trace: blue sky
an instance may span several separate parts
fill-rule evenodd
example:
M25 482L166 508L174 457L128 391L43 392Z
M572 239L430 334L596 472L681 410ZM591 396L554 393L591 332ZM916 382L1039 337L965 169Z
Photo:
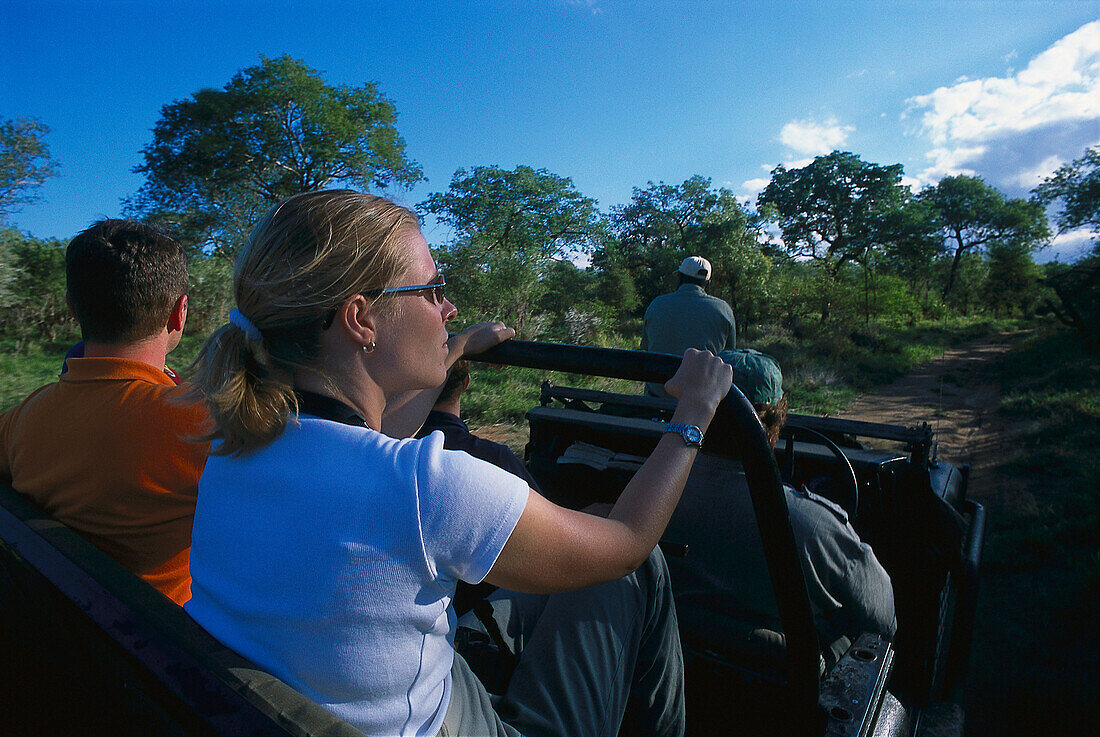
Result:
M1100 0L912 0L829 2L628 2L624 0L530 0L526 2L248 2L0 0L0 118L36 116L52 128L47 141L62 173L42 187L40 200L9 217L18 227L37 236L68 238L97 218L119 214L121 200L141 187L142 177L132 173L163 105L206 87L222 87L238 70L284 52L323 72L328 82L354 85L373 80L396 106L408 154L422 165L429 182L392 194L413 205L446 188L457 168L491 164L509 168L521 163L571 177L579 191L598 200L602 209L629 201L632 188L702 175L751 199L777 164L798 165L838 147L880 164L902 163L915 189L950 173L977 174L1012 196L1022 196L1047 173L1100 141ZM1044 258L1069 258L1083 247L1083 238L1063 236ZM429 242L441 242L447 234L428 231Z

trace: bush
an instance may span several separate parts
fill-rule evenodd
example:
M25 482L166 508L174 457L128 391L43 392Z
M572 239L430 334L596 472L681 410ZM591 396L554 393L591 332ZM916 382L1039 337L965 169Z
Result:
M76 342L80 331L67 306L64 264L65 244L58 240L40 240L11 229L0 230L0 273L5 274L0 286L0 334L18 341L67 341Z
M188 313L188 321L185 329L187 334L205 336L228 320L228 314L234 305L234 297L232 291L232 266L226 258L200 255L191 257L190 266Z

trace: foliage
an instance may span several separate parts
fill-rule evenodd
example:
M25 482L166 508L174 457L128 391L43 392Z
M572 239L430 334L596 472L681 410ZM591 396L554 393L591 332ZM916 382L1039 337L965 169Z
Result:
M17 340L54 341L74 336L79 332L67 306L64 263L65 244L57 240L40 240L10 228L0 230L0 273L4 274L0 282L0 334Z
M777 221L782 233L784 247L794 256L814 260L834 278L846 263L853 262L869 267L875 250L894 240L894 230L900 223L896 213L908 200L908 189L901 184L902 168L900 164L885 166L864 162L852 153L835 151L827 155L816 157L812 163L802 168L789 170L781 165L772 171L771 181L758 197L758 207ZM910 230L917 224L910 218L907 224Z
M242 70L222 89L203 89L188 98L165 105L153 130L153 141L141 151L145 161L134 170L147 176L145 185L126 205L133 214L174 224L182 240L231 259L246 236L251 224L275 203L297 193L343 184L365 189L392 185L410 186L423 178L419 166L405 157L405 144L395 128L396 108L371 82L359 87L328 85L317 71L286 55L273 59L262 57L259 65Z
M232 266L224 259L200 254L191 255L189 266L188 317L185 329L187 334L205 336L227 321L229 312L235 305L232 289Z
M548 288L546 281L556 262L590 252L603 236L605 227L594 200L579 193L570 179L522 165L510 171L494 167L477 167L470 171L457 170L446 193L433 193L419 208L422 213L434 215L454 233L438 257L458 306L472 319L502 319L509 322L521 337L534 338L540 334L541 324L538 307Z
M958 268L964 254L1000 244L1002 250L1010 245L1015 250L1033 250L1043 245L1050 235L1042 207L1036 203L1021 199L1007 199L996 189L988 185L980 178L962 175L946 177L936 185L920 192L919 199L930 204L935 211L941 233L954 255L943 292L943 298L948 299L954 285Z
M0 413L4 412L16 405L38 388L55 380L59 374L64 356L75 341L58 341L54 342L17 340L5 338L0 340Z
M985 303L997 314L1029 314L1034 312L1042 298L1042 272L1031 256L1030 249L1013 242L996 242L988 248L988 272L985 285Z
M712 189L710 179L697 175L678 185L650 182L645 189L634 188L630 203L613 209L610 217L615 239L604 244L593 257L593 264L607 284L616 283L636 309L644 309L655 297L672 287L672 275L685 256L700 255L712 262L713 272L709 292L730 302L737 320L748 321L756 318L755 306L767 290L767 276L773 264L758 246L759 219L740 205L731 191L725 188Z
M47 144L43 140L49 129L44 123L32 118L18 118L0 121L0 222L9 213L35 200L37 196L37 190L47 178L58 174L59 164L51 158Z
M1074 329L1092 346L1100 345L1100 331L1096 328L1100 321L1100 243L1091 253L1072 266L1056 263L1048 265L1046 282L1055 296L1046 299L1046 305L1062 323Z
M1062 166L1040 184L1033 192L1035 199L1046 206L1061 200L1061 211L1057 220L1058 229L1063 232L1081 227L1090 227L1094 233L1100 233L1100 146L1088 148L1082 157Z
M935 231L936 215L930 203L917 198L909 198L902 205L887 212L884 231L890 235L891 241L881 255L878 266L887 273L896 275L907 281L917 293L926 294L930 291L932 271L930 267L945 251L944 239Z

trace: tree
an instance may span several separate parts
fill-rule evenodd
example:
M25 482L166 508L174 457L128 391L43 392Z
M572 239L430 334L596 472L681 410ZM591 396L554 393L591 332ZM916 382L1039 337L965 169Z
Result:
M242 70L222 89L202 89L191 97L165 105L153 130L153 141L141 151L145 161L134 170L147 176L146 184L126 205L134 214L173 223L181 236L203 249L231 258L257 217L274 204L296 193L338 185L358 187L410 186L423 178L419 166L405 157L405 144L395 128L396 109L371 82L358 87L328 85L317 71L286 55Z
M886 219L886 230L889 234L890 241L884 248L881 261L884 270L907 281L917 293L927 298L930 291L934 263L945 251L945 241L939 233L935 212L930 203L914 198L910 199L890 213Z
M1094 234L1100 235L1100 147L1091 147L1079 159L1061 167L1034 190L1035 200L1046 206L1060 199L1063 207L1057 221L1060 232L1088 226ZM1078 331L1094 345L1100 342L1096 325L1100 317L1100 238L1096 238L1091 253L1082 258L1071 268L1063 269L1056 266L1048 278L1048 283L1056 294L1060 304L1049 301L1048 305L1060 321Z
M784 246L793 256L813 260L833 277L849 262L868 264L873 249L891 240L891 215L908 200L908 189L900 184L903 169L900 164L885 166L864 162L853 153L834 151L828 155L816 157L812 163L802 168L789 170L781 165L772 170L770 182L758 197L757 203L762 212L775 218L781 230Z
M996 314L1032 313L1039 302L1042 283L1041 279L1042 275L1040 267L1033 261L1031 248L1011 241L995 243L988 248L988 272L985 285L986 294L985 301Z
M761 251L758 243L759 219L740 205L731 191L724 188L712 189L710 179L696 174L679 185L649 182L647 188L634 188L630 203L613 209L611 220L616 239L605 244L593 258L593 263L604 277L604 282L621 281L625 272L632 279L639 306L643 307L668 288L670 277L684 257L699 254L713 263L713 281L709 291L729 301L738 319L744 321L752 318L753 298L760 298L772 263Z
M37 190L47 178L57 175L59 166L51 157L44 136L50 131L46 125L33 118L19 118L0 122L0 218L37 198Z
M1021 199L1007 199L996 189L988 185L980 178L961 175L946 177L936 185L922 191L918 197L932 206L936 212L941 232L953 256L943 293L945 301L954 287L958 267L964 253L976 253L993 244L1012 242L1018 248L1037 249L1050 237L1045 215L1038 204Z
M538 334L538 304L547 287L543 282L554 262L589 253L604 234L606 227L593 199L580 195L569 178L521 165L510 171L490 165L457 170L446 193L434 193L417 207L421 213L434 215L454 232L439 257L460 308L479 317L509 320L521 336L534 337Z
M819 291L822 323L829 319L831 298L835 291L827 285L838 280L847 265L856 264L862 267L864 316L869 322L874 270L883 263L890 247L901 242L920 244L926 239L921 232L930 228L917 209L909 209L910 195L908 187L901 184L903 168L900 164L885 166L862 161L856 154L834 151L827 155L817 157L806 167L789 170L782 165L773 170L771 180L758 197L758 206L764 215L774 219L780 227L784 248L795 258L808 260L824 273L826 285Z
M60 337L75 337L76 326L67 306L64 261L66 244L58 239L42 240L26 235L13 228L2 228L0 232L0 305L0 334L22 340L56 340Z
M1058 229L1063 232L1081 227L1090 227L1093 233L1100 233L1100 146L1087 149L1081 158L1062 166L1033 190L1034 199L1044 205L1049 205L1059 199L1062 203L1062 208L1057 220Z

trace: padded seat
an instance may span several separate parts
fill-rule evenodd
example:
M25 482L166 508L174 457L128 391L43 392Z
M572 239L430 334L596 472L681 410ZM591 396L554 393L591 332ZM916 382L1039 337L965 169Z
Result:
M0 486L0 669L0 708L12 733L148 735L320 735L326 737L362 737L362 733L214 639L193 621L185 611L65 526L47 516L8 486Z

